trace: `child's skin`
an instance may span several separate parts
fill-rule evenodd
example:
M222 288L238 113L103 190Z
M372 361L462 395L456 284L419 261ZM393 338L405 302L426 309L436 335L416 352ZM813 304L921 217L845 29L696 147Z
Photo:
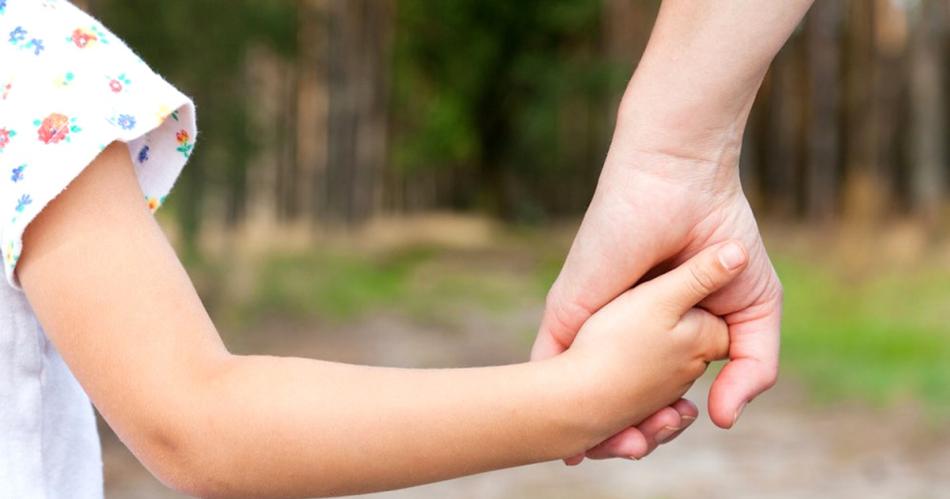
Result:
M727 355L728 337L724 322L694 305L741 273L748 257L739 245L730 241L706 249L678 268L623 294L590 317L569 350L546 361L484 368L419 370L357 366L308 359L233 355L226 350L177 257L145 205L124 145L112 144L29 226L18 272L21 283L43 327L108 423L143 463L167 485L192 495L274 497L347 494L409 486L488 470L562 458L580 453L678 400L711 361ZM656 443L680 427L665 428L662 410L640 426ZM601 449L606 456L619 451Z

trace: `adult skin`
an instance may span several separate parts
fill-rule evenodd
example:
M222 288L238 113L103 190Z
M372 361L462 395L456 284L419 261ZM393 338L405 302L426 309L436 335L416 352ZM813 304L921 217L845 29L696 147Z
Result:
M755 95L771 61L812 4L812 0L735 0L707 2L664 0L649 42L620 105L615 133L597 188L562 270L548 294L543 320L531 355L534 360L550 358L569 348L577 332L590 315L659 266L676 265L702 249L727 239L740 239L749 250L750 262L744 273L723 290L704 301L701 306L726 319L730 333L730 359L711 386L708 406L712 422L725 429L733 426L747 402L776 383L782 299L782 289L761 240L757 225L739 182L738 164L743 132ZM657 442L633 427L597 447L588 457L627 456L632 448L654 447ZM583 456L569 457L568 464L579 463Z

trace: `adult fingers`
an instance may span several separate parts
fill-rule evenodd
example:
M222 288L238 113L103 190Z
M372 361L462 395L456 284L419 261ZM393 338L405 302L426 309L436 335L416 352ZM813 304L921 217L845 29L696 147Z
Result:
M779 355L779 343L781 312L781 298L777 298L770 303L763 305L767 311L762 317L730 325L729 361L718 374L710 390L708 405L710 417L715 424L723 428L730 428L735 424L746 404L759 394L772 387L777 379Z
M698 417L698 408L691 402L685 399L680 399L672 405L658 411L635 427L631 427L624 430L587 452L587 457L593 459L602 459L619 457L624 458L641 459L649 454L659 445L673 440Z

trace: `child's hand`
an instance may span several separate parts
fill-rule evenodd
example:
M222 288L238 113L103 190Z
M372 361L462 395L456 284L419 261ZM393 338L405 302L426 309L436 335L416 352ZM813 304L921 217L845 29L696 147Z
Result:
M727 326L723 320L695 306L706 297L730 282L746 265L747 255L737 242L727 242L706 249L673 270L626 292L599 310L584 324L567 354L579 360L590 397L582 410L590 411L591 421L605 432L597 442L640 422L656 411L677 401L706 369L708 362L727 357L729 341ZM630 448L630 442L616 437L598 445L587 454L593 457L625 457L643 455L643 450Z

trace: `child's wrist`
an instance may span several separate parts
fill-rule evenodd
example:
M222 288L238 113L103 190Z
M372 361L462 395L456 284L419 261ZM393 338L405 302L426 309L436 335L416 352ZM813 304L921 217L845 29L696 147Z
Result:
M585 351L569 350L557 357L544 362L549 364L551 375L556 380L559 387L558 404L560 413L564 415L565 435L569 435L570 445L580 452L587 450L611 435L625 423L623 415L629 407L624 404L624 394L617 391L616 384L611 382L603 359L599 359Z

